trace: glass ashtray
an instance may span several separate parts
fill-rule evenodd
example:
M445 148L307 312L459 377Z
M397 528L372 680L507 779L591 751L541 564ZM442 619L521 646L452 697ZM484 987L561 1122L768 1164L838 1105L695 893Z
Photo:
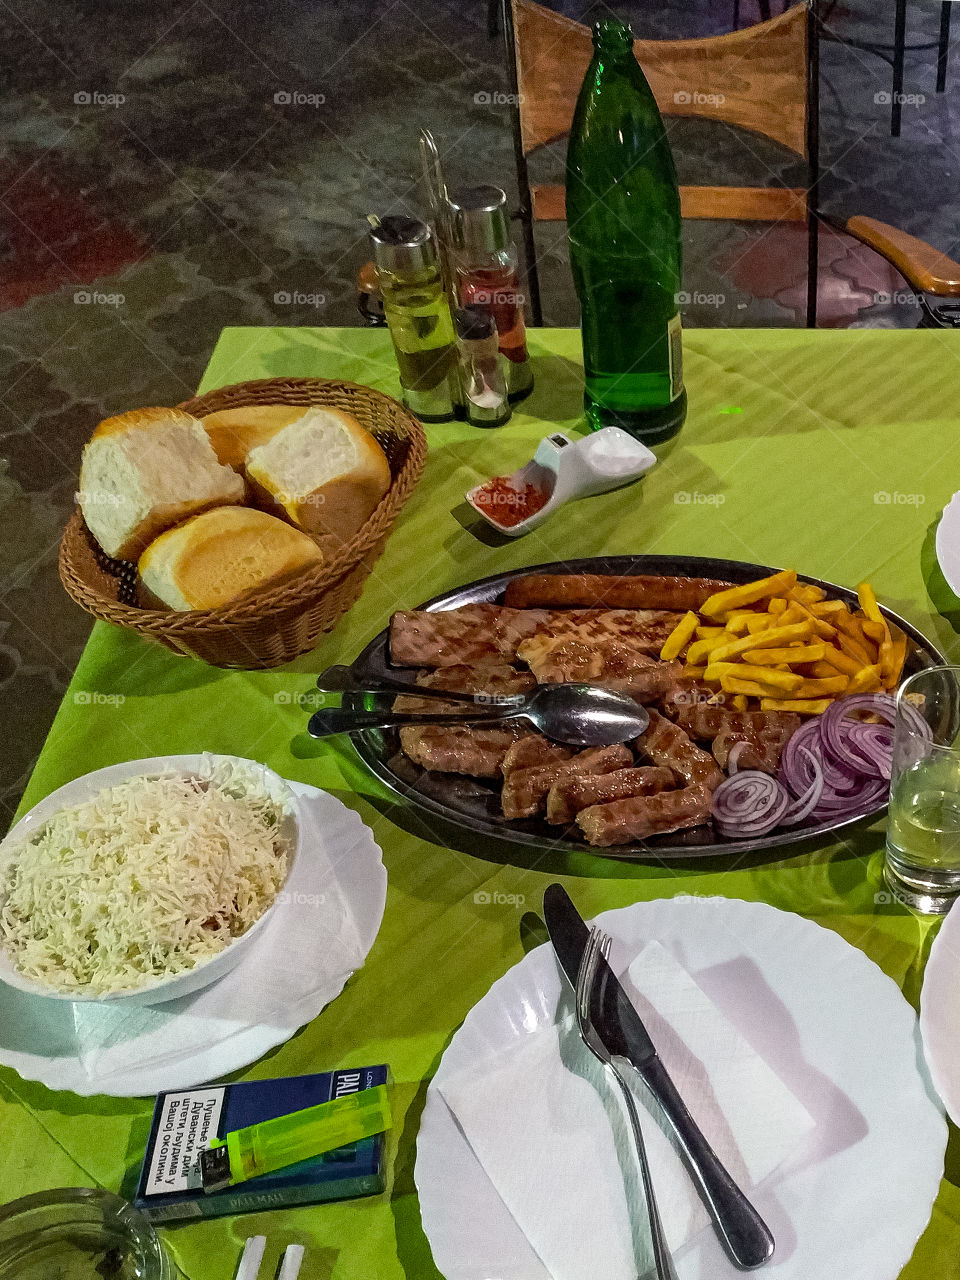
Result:
M0 1280L177 1280L181 1273L166 1253L152 1225L126 1201L104 1190L80 1187L55 1190L23 1197L0 1208Z

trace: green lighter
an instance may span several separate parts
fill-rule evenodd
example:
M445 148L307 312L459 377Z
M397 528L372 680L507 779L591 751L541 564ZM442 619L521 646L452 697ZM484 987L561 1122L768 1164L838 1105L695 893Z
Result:
M333 1150L388 1129L391 1124L391 1112L386 1085L381 1084L295 1112L229 1132L222 1138L213 1139L200 1155L200 1170L204 1193L211 1193Z

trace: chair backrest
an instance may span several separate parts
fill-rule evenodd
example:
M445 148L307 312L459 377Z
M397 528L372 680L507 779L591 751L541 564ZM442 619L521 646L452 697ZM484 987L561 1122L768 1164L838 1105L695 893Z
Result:
M717 37L662 41L635 40L634 50L664 115L701 117L736 125L776 141L803 158L808 158L808 106L807 7L803 2L777 18ZM589 28L530 0L512 0L515 52L523 155L565 136L570 130L575 102L593 51Z

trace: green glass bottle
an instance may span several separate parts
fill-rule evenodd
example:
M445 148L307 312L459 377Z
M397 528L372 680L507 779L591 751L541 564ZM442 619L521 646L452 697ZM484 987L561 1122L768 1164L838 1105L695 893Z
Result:
M572 270L580 304L586 381L584 406L593 429L617 424L647 445L668 439L681 429L687 409L683 383L681 330L677 299L681 286L681 213L673 158L655 98L633 54L633 34L628 26L616 19L602 19L594 28L594 53L577 102L569 140L566 170L566 209Z

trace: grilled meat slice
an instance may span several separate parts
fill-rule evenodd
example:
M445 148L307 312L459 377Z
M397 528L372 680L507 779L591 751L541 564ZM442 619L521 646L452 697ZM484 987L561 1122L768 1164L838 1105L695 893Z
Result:
M800 717L793 712L763 711L737 712L722 706L698 702L680 708L679 723L692 737L710 741L723 731L735 731L748 734L769 733L783 736L784 744L800 725Z
M713 755L722 770L727 768L731 749L740 741L748 745L737 756L737 768L755 768L770 773L776 773L784 746L800 725L800 717L790 712L737 712L721 707L699 704L680 708L679 722L692 736L705 740L712 740Z
M675 611L696 610L711 595L735 585L727 581L698 578L643 575L630 576L581 574L577 575L526 575L512 580L507 587L504 599L506 605L519 608L542 607L600 606L619 608L661 609Z
M560 779L552 785L547 798L547 822L554 824L569 824L580 810L590 806L638 796L649 795L675 787L675 779L671 769L660 767L633 767L599 775L590 775Z
M703 705L721 709L725 703L732 695L716 690L702 681L679 676L663 697L660 704L664 714L672 720L682 722L681 716L694 707Z
M654 656L658 654L663 644L682 616L676 613L652 610L584 609L573 609L564 611L522 611L527 613L546 612L550 622L536 631L536 635L545 634L554 639L561 640L569 639L588 644L604 643L613 639L621 640L639 652Z
M443 612L399 611L392 616L390 628L390 659L395 665L432 668L502 661L502 656L496 635L497 621L502 610L496 604L475 604Z
M528 663L538 683L591 683L628 693L641 703L655 702L672 688L680 665L659 662L640 651L629 640L608 638L592 642L580 639L537 636L523 642L518 649L518 658Z
M626 843L656 834L697 826L709 821L711 812L711 790L699 783L677 790L594 805L578 812L576 820L591 844L603 847Z
M505 777L501 800L504 817L514 819L530 817L539 812L550 789L558 780L582 774L606 773L621 769L632 763L632 754L626 746L617 746L587 749L565 762L512 770Z
M537 766L560 763L571 758L574 750L555 743L537 733L528 733L512 745L502 763L502 771L505 775L516 769L531 768Z
M657 653L680 616L660 611L587 609L561 611L512 609L495 604L476 604L445 611L400 611L392 616L390 630L390 653L393 664L431 668L513 660L522 641L534 635L547 634L558 638L571 635L592 643L605 637L629 637L634 646L648 653Z
M520 727L506 726L493 728L426 725L422 726L405 726L399 730L401 746L405 754L415 763L428 770L461 774L473 777L498 778L504 757L523 731Z
M731 751L738 743L743 745L736 757L736 768L741 769L757 769L774 775L777 771L784 746L793 730L786 727L768 730L739 730L733 727L728 727L721 730L712 743L712 753L722 769L727 770Z
M711 791L723 780L723 775L711 755L692 742L684 730L651 708L649 712L650 724L647 730L636 742L636 747L642 758L656 765L668 767L681 779L688 784L703 784Z

